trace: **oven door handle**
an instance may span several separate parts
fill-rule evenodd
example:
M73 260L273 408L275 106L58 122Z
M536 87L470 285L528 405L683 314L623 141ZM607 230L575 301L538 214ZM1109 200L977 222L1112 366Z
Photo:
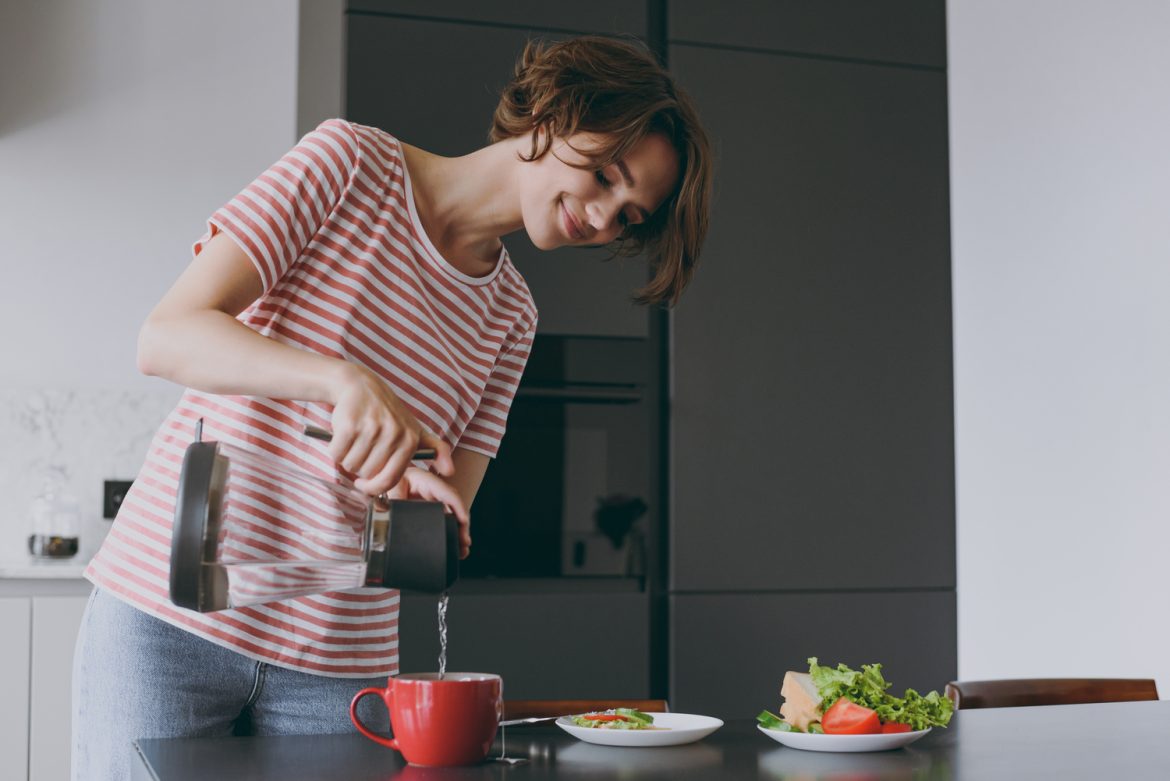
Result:
M517 391L517 398L554 401L565 403L596 404L633 404L643 401L643 391L636 387L576 386L570 385L551 387L522 385Z

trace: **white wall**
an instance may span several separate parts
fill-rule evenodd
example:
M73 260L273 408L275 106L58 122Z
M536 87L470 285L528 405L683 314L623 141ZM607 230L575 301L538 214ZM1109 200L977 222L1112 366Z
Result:
M202 234L206 217L288 149L296 141L298 4L295 0L38 0L0 3L0 329L4 337L0 363L0 489L5 500L0 517L0 559L18 554L25 534L24 511L37 487L37 471L54 464L65 468L94 530L100 531L101 479L133 477L145 452L145 440L179 390L164 381L141 377L135 367L135 343L140 322L190 259L190 244Z
M1165 573L1170 555L1170 142L1170 3L1160 0L949 0L948 17L954 280L958 537L959 672L966 679L1035 676L1156 677L1162 698L1170 698L1170 586Z
M295 142L297 4L291 0L181 2L177 0L40 0L34 3L4 3L0 16L0 66L0 223L3 230L4 304L0 309L0 329L22 338L6 340L0 383L34 386L141 387L150 381L137 378L133 359L137 328L148 310L188 261L190 243L201 234L205 217Z

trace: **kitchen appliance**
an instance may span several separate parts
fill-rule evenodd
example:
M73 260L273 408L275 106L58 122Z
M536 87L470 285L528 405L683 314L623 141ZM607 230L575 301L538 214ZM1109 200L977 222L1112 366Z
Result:
M650 549L654 544L658 509L655 456L659 443L654 434L657 407L649 342L639 339L538 335L507 420L507 432L476 496L473 511L475 529L473 553L463 564L463 578L636 578L646 576Z
M400 588L437 593L449 588L459 575L458 523L441 503L369 497L349 484L315 476L266 456L222 442L202 441L197 429L196 441L187 448L180 473L172 541L170 597L177 606L204 612L281 600L303 595L366 587ZM328 432L306 430L311 437L328 438ZM433 451L418 452L416 458L434 457Z

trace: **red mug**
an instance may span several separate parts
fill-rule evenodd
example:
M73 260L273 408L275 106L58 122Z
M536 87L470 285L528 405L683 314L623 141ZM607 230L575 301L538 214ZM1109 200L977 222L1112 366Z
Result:
M387 688L368 688L357 692L350 705L351 720L362 734L380 744L399 751L410 764L427 766L450 766L474 764L483 760L488 754L503 714L502 681L499 675L478 673L446 673L441 681L437 672L394 676L389 679ZM356 714L358 702L367 695L378 695L387 706L394 738L388 738L371 732Z

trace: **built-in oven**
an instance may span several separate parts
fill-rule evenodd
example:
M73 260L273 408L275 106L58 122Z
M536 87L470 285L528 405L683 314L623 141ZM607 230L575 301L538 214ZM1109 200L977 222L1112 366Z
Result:
M460 565L464 578L597 577L640 577L645 574L657 496L654 424L657 407L652 379L657 368L649 340L640 338L538 336L509 416L506 434L496 459L490 466L472 508L472 555Z

